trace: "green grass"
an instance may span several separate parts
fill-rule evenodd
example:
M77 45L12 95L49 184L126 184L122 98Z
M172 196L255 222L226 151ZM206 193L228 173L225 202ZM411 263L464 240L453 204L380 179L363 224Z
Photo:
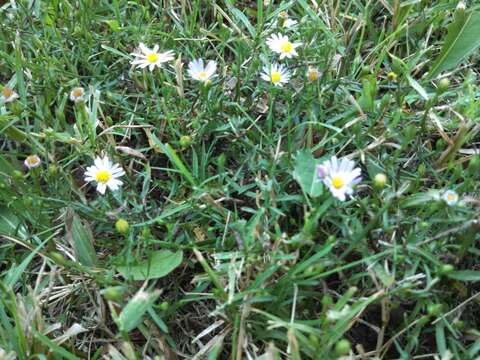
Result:
M146 359L335 359L350 349L351 359L413 359L417 358L474 359L480 355L478 208L480 90L478 84L479 62L475 33L478 10L473 0L463 14L455 1L367 1L347 0L313 1L207 1L193 0L163 1L23 0L0 5L0 83L17 91L19 99L0 106L0 359ZM352 158L362 170L362 181L351 198L341 203L315 177L315 166L334 155ZM292 40L302 42L298 57L282 61L293 74L291 82L278 89L259 78L264 64L277 60L264 41L275 32L287 33ZM126 170L121 191L101 195L83 179L86 168L101 154L107 155ZM176 61L152 72L134 69L131 54L140 42L175 52ZM218 75L210 86L203 86L187 77L188 61L199 57L218 61ZM435 194L454 189L462 200L455 207L435 198ZM78 85L86 88L86 106L69 101L69 92ZM27 171L22 162L31 153L42 157L41 167ZM454 32L471 13L461 39L448 56ZM281 10L299 23L292 30L279 27ZM305 76L308 66L316 66L322 72L318 80L309 83ZM119 232L114 225L119 218L129 221L129 230ZM380 172L388 178L383 187L373 181ZM429 74L433 64L444 72L432 79ZM440 53L450 64L435 62ZM441 79L450 81L438 90Z

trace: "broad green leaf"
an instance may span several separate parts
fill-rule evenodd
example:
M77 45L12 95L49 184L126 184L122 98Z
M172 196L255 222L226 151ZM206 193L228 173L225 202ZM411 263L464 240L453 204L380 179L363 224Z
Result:
M117 268L121 275L127 279L140 280L154 279L162 277L168 274L181 264L183 257L183 251L173 252L166 250L159 250L151 254L148 259L132 265L124 266L120 266Z
M0 208L0 234L15 236L24 241L27 237L27 231L23 223L10 211L6 208Z
M93 244L93 236L90 228L86 222L82 222L79 216L75 214L73 210L69 209L68 208L65 221L67 241L71 244L75 252L76 258L82 265L89 266L95 266L97 263L97 256Z
M304 192L313 197L317 197L323 193L323 185L321 181L317 177L316 167L319 162L312 156L311 152L307 150L302 151L298 152L295 158L295 166L293 174L294 179L299 183L302 188Z
M480 271L470 270L458 270L460 271L455 271L449 274L448 275L449 278L461 281L480 281Z
M141 322L143 317L148 310L154 303L161 293L159 289L153 292L147 292L141 289L135 295L122 310L117 320L118 325L120 330L124 332L128 332L132 330L138 326Z
M429 77L432 78L442 72L453 68L480 46L480 11L471 11L457 17L448 27L448 33L441 51L433 65L429 73Z

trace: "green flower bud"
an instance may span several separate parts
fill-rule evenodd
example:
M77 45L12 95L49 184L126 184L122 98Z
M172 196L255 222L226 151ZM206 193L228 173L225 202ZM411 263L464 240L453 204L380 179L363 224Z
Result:
M340 339L335 345L335 353L340 356L344 356L349 354L351 350L351 346L350 342L346 339Z
M51 176L55 176L58 172L58 167L54 164L50 164L48 167L48 174Z
M438 316L442 312L443 306L442 304L429 304L427 307L427 313L431 316Z
M121 234L124 235L128 234L129 230L129 223L124 219L121 218L117 220L115 224L116 231Z
M120 286L113 286L115 287L110 287L105 289L101 292L102 294L106 300L118 302L122 300L124 295L124 288Z
M217 158L217 165L221 168L223 168L225 165L226 161L226 157L224 153L220 154Z
M184 136L181 136L179 143L182 148L184 148L188 147L192 144L192 140L191 136L186 135L182 135Z
M66 260L62 254L58 252L54 251L53 251L49 253L50 257L56 264L63 265L66 263Z
M458 320L454 322L453 325L456 329L462 330L465 326L465 325L464 321L460 320Z
M455 267L453 265L449 264L445 264L441 266L440 266L439 270L439 274L442 275L447 275L451 273L455 270Z
M361 70L361 75L363 76L367 75L371 73L371 70L369 66L363 66Z
M161 309L159 310L166 311L169 307L169 303L165 301L161 303L159 307Z
M15 170L13 172L13 176L18 179L23 179L23 173L21 171Z
M437 86L437 92L441 94L442 93L448 90L451 84L449 79L448 78L444 78L440 80Z
M378 189L383 189L385 186L387 182L387 176L383 173L379 173L375 175L374 180L374 186Z

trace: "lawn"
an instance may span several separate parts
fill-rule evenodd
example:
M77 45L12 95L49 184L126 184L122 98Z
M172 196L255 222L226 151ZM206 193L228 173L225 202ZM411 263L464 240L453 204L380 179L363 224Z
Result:
M27 359L106 359L115 360L232 359L318 359L471 359L480 358L480 268L479 264L480 90L480 2L449 0L202 0L14 0L0 2L0 340L0 360Z

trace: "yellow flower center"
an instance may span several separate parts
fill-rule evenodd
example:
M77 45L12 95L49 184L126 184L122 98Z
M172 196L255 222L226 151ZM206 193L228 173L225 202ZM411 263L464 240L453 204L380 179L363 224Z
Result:
M97 182L102 183L106 183L110 180L111 176L110 172L106 170L99 170L96 175L96 178Z
M39 160L36 155L31 155L26 158L26 162L31 166L36 166L34 165L38 164Z
M158 54L156 53L151 53L147 55L146 58L148 62L153 63L157 62L158 58Z
M343 178L340 176L333 176L332 179L332 183L333 187L337 189L341 189L344 185L345 184Z
M447 198L449 201L454 201L456 200L456 196L453 194L449 194L448 193Z
M72 95L76 98L81 97L83 94L83 89L81 88L75 88L74 90L73 88Z
M13 91L9 88L8 87L4 87L2 91L2 95L6 98L8 98L12 96L13 95Z
M203 80L204 79L207 77L207 73L205 71L201 71L199 74L199 78Z
M276 71L272 71L271 74L271 81L274 83L280 82L281 80L281 76L280 72Z
M318 75L319 75L317 70L309 70L307 75L308 79L308 80L312 82L317 80L318 79Z
M288 41L283 44L282 44L281 48L283 52L288 53L290 53L293 49L293 44L290 42Z
M280 17L282 18L286 18L288 15L286 11L281 11L279 14Z

